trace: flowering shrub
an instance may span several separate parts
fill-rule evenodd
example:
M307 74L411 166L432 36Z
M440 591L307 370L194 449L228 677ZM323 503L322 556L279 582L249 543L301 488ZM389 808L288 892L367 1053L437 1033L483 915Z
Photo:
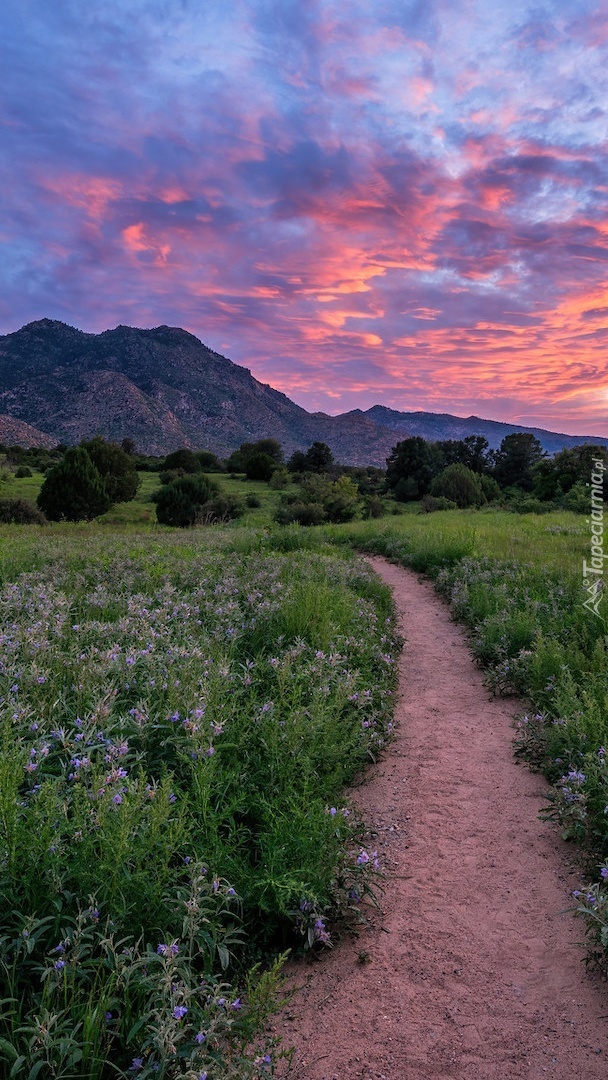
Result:
M102 540L89 533L86 546L60 536L33 540L21 557L26 566L0 589L0 928L4 1009L0 1027L0 1052L11 1063L12 1075L223 1078L271 1076L275 1054L270 1047L245 1050L274 1000L278 969L249 979L245 971L255 951L287 939L302 941L302 897L314 913L312 946L329 945L332 921L345 917L370 887L375 859L359 861L363 828L354 814L326 812L345 784L390 738L396 640L388 596L365 565L324 552L236 554L218 539L202 550L197 536Z

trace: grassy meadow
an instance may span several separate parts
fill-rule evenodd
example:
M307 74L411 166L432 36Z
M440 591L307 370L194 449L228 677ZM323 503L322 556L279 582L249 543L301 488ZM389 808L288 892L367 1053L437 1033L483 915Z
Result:
M582 562L590 547L584 519L569 512L522 516L495 510L417 513L415 508L377 520L311 528L272 524L280 493L263 484L222 476L223 487L260 503L231 524L181 531L158 526L149 496L159 479L148 472L136 500L117 507L92 524L0 527L0 728L0 954L2 966L0 1076L22 1078L185 1077L189 1080L271 1077L279 1048L263 1043L263 1025L280 997L280 959L288 948L322 948L357 915L359 904L376 888L377 860L343 789L390 741L397 648L390 595L356 552L375 552L429 575L469 631L471 645L495 694L520 694L531 703L515 730L516 751L555 785L547 811L584 855L587 884L573 900L588 922L591 955L603 964L608 946L608 635L606 621L583 609ZM35 499L42 477L0 480L0 496Z

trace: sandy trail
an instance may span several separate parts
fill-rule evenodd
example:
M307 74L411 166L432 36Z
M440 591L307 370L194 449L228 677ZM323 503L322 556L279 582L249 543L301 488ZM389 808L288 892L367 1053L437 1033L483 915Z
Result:
M509 1080L513 1078L608 1078L608 988L586 974L581 947L583 924L565 912L578 881L569 852L552 826L538 821L545 781L514 762L512 748L514 700L491 700L469 652L464 634L429 584L413 573L375 558L369 561L393 590L406 645L401 656L397 738L353 798L376 833L374 843L389 874L380 908L357 940L346 941L319 962L292 964L290 977L300 988L275 1027L286 1043L297 1048L290 1075L300 1080ZM359 960L363 949L370 961Z

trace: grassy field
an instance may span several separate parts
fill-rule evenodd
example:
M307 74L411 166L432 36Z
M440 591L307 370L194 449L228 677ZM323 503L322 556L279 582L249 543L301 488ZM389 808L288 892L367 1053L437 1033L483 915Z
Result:
M280 495L265 484L221 476L223 487L261 502L229 525L179 532L156 525L149 497L159 478L147 473L137 499L92 523L0 528L0 603L2 614L0 805L3 996L0 1047L6 1077L186 1077L190 1080L273 1076L275 1049L255 1043L256 1033L276 1003L281 951L298 945L317 949L354 914L374 883L375 853L366 848L364 828L344 801L343 788L389 740L396 651L390 597L353 550L376 552L431 576L468 633L494 693L523 695L531 704L515 730L516 750L555 785L547 811L584 854L587 883L573 900L588 923L591 956L604 965L608 944L608 638L606 621L583 608L582 561L590 549L585 521L571 514L519 515L493 510L418 514L415 505L397 516L319 528L277 527L271 520ZM0 495L34 498L42 477L3 480Z
M330 941L330 929L354 917L375 873L375 854L367 852L361 824L343 801L343 788L381 749L390 734L395 649L389 593L362 563L343 551L235 552L230 529L190 531L120 529L96 525L1 529L6 545L0 601L3 628L0 679L0 932L3 979L0 1045L6 1076L109 1077L240 1077L273 1075L270 1048L247 1049L273 1002L277 969L267 964L287 947L317 947Z

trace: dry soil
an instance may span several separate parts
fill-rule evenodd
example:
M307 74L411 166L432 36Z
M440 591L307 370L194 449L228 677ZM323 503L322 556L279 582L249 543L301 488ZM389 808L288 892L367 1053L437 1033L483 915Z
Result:
M288 1076L303 1080L474 1080L608 1078L608 987L586 971L582 946L583 924L568 911L578 880L570 852L553 826L539 819L546 789L543 779L514 761L512 721L519 704L511 699L491 699L466 644L466 638L428 582L379 558L370 562L393 590L405 644L400 660L396 739L352 796L369 824L387 876L379 908L357 938L344 941L321 959L291 964L289 978L299 988L276 1025L276 1032L296 1051Z

